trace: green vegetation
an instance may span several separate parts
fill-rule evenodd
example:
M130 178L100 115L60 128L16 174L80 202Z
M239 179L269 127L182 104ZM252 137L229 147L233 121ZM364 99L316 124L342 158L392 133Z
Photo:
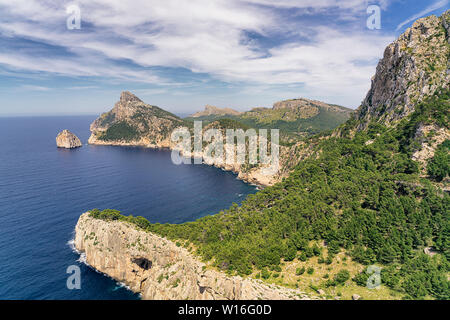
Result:
M276 110L264 108L257 108L253 110L237 116L231 115L213 115L194 118L185 118L184 120L189 123L200 120L209 123L219 121L229 120L230 122L223 122L224 125L227 124L232 128L241 128L245 130L249 128L260 129L270 129L275 128L280 129L281 145L291 145L293 141L304 136L308 136L328 130L333 129L342 124L350 117L350 109L345 112L339 112L326 109L318 106L319 113L303 114L301 110L281 109ZM337 107L346 110L345 108L336 106Z
M429 162L427 167L429 176L439 182L450 175L450 140L446 140L445 142L438 147L433 158Z
M339 271L336 275L334 279L334 282L339 285L343 285L346 281L350 279L350 275L349 271L344 269L344 270Z
M240 117L239 121L251 127L258 128L277 128L286 133L303 133L310 135L335 128L349 119L350 113L332 111L320 108L320 112L316 115L306 118L297 117L288 121L284 119L283 115L288 111L284 110L276 110L266 109L265 111L251 112L246 113L245 116ZM277 115L271 115L267 121L267 113L272 113L276 111Z
M353 137L329 137L318 144L315 157L311 157L299 163L289 177L282 182L248 197L240 207L236 205L216 215L202 218L196 221L178 225L170 224L151 224L142 218L118 217L113 211L90 213L95 217L109 219L125 219L147 230L174 240L187 240L194 244L199 255L205 260L211 260L215 266L233 274L250 275L256 270L261 270L261 277L265 279L271 277L267 269L277 271L282 261L290 261L296 257L303 261L318 256L318 260L331 264L335 256L344 250L353 260L366 265L377 263L384 266L383 280L387 285L400 292L407 298L426 298L449 299L450 295L447 274L450 270L450 221L449 216L450 196L425 179L420 177L417 163L411 160L411 154L416 147L413 133L419 124L434 121L448 126L448 107L448 91L420 105L412 115L398 124L394 129L373 123L366 131L357 132ZM329 284L343 284L350 278L348 271L342 269ZM310 245L311 241L325 240L327 245L327 258L323 259L321 249ZM432 245L439 253L431 258L422 253L424 247ZM349 121L342 128L342 132L351 132L355 121ZM356 283L365 284L365 274L353 278ZM306 272L311 275L315 270L310 266Z
M303 267L301 268L297 268L296 271L296 275L301 275L305 273L305 268Z
M124 121L120 121L113 124L99 137L102 140L107 141L120 140L131 141L139 137L139 133L136 128Z

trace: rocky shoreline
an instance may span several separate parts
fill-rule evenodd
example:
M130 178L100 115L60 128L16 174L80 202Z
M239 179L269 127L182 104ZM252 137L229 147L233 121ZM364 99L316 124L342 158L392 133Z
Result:
M217 163L213 161L208 161L203 153L194 153L190 155L185 155L180 151L181 155L193 158L201 158L205 159L204 164L210 165L226 171L230 171L237 175L238 179L250 184L254 185L260 188L264 188L275 184L280 181L282 177L279 175L268 175L263 173L264 167L253 168L247 172L242 171L240 165L237 164L233 165L229 165L222 163ZM138 147L156 149L165 149L171 151L175 149L175 145L166 140L156 144L151 143L146 139L142 139L138 141L106 141L97 139L94 133L89 137L88 143L92 145Z

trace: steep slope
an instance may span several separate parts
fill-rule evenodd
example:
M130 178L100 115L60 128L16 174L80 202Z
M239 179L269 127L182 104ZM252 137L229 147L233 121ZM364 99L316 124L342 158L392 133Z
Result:
M184 125L183 120L172 114L158 107L149 105L145 103L137 97L129 92L123 92L119 100L112 110L103 114L91 124L91 130L92 134L88 142L91 144L97 144L138 145L153 147L170 147L170 134L176 127Z
M432 16L420 19L394 42L386 48L383 58L378 65L376 74L372 80L372 86L356 114L356 126L358 130L368 129L369 124L374 122L390 126L395 126L419 108L424 107L422 102L435 95L443 97L450 87L450 74L449 70L450 50L449 38L450 30L450 10L440 17ZM442 98L439 102L441 113L436 113L437 106L432 110L421 110L422 120L414 122L414 126L409 133L408 139L412 140L416 143L411 146L412 159L419 162L423 174L426 172L427 163L434 157L435 151L440 145L450 138L450 134L445 119L438 118L448 111L448 101Z
M449 11L440 17L433 16L419 20L395 41L386 48L383 58L378 65L376 74L372 80L372 86L357 114L359 124L358 129L365 129L372 120L388 125L392 125L414 112L416 106L426 98L432 96L438 89L449 88L450 82L450 76L448 69L450 49L449 38L450 28Z

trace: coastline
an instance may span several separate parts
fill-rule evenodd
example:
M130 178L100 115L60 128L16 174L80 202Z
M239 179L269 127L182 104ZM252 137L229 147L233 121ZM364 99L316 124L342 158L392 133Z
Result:
M236 175L237 179L254 186L260 190L280 182L282 177L278 175L266 175L261 172L261 168L253 168L247 172L243 172L238 165L232 165L220 164L213 162L209 163L203 159L202 164L212 166L225 171L231 172ZM126 147L138 147L152 149L158 149L162 150L173 151L175 148L171 142L166 140L158 144L154 144L145 139L142 139L138 141L108 141L98 140L93 132L88 140L88 144L92 145ZM204 158L203 154L191 154L187 156L180 151L180 154L184 157L188 157L192 160L196 158Z
M167 239L152 233L141 230L127 222L121 221L107 221L90 217L88 211L80 216L75 229L74 248L80 255L85 257L84 263L96 271L113 279L121 285L125 286L131 291L139 294L143 300L178 300L182 299L197 300L304 300L319 299L312 297L297 289L292 289L271 284L267 284L260 280L226 275L223 271L218 271L202 262L188 250Z

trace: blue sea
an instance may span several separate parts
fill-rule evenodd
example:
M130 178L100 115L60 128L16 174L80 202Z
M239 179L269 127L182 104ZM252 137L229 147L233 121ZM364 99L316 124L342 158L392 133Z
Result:
M78 217L91 208L111 208L121 210L123 214L140 215L155 223L181 223L216 213L230 206L233 202L240 203L249 194L256 193L256 188L236 179L235 174L205 165L174 165L171 161L170 151L128 147L94 146L86 144L90 133L89 126L96 116L70 116L64 117L32 117L0 118L0 299L139 299L138 295L134 294L113 280L95 271L79 261L80 257L69 245ZM55 142L56 135L63 129L68 129L77 135L85 145L81 148L73 150L57 149ZM81 269L81 290L70 290L66 288L67 268L71 265L78 265Z

